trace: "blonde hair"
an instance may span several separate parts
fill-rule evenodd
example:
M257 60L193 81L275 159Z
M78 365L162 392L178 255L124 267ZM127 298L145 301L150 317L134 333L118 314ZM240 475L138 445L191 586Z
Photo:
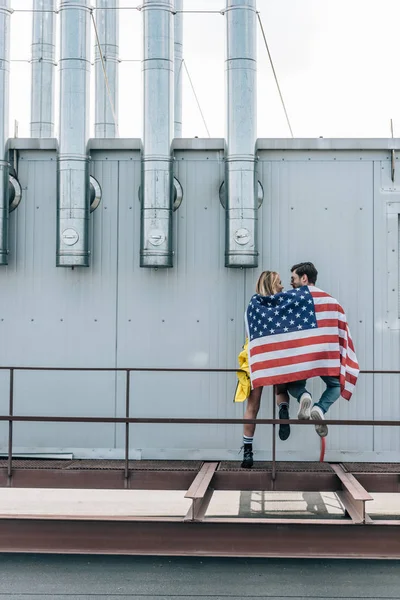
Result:
M265 271L261 273L256 286L256 293L263 296L267 296L272 295L278 292L277 285L279 283L280 277L279 273L272 271Z

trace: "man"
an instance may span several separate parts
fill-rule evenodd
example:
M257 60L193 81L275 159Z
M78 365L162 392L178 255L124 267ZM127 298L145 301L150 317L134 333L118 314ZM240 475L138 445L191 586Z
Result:
M324 381L326 388L318 402L312 404L312 399L311 395L306 388L307 380L300 380L286 384L289 393L298 400L299 404L298 419L311 419L318 422L315 427L316 431L320 437L325 437L328 433L328 429L327 425L323 423L325 415L329 409L340 396L341 392L339 377L323 376L320 378ZM304 286L315 286L317 280L318 272L312 262L304 262L294 265L291 269L291 283L293 290Z

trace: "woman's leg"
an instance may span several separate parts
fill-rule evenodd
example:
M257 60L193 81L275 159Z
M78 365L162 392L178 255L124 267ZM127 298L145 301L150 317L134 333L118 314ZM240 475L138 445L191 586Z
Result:
M259 387L251 390L247 403L246 410L245 409L244 419L256 419L260 408L260 403L262 392L263 387ZM253 438L255 431L256 425L251 423L244 425L244 438Z
M256 425L252 423L247 423L244 425L243 442L243 460L241 464L242 468L251 468L253 465L253 438ZM244 416L244 419L256 419L259 411L262 392L263 387L260 387L252 390L247 400L247 404Z
M276 385L276 403L278 407L279 408L282 403L287 403L285 404L289 405L289 394L286 389L286 386L282 386L278 385L277 387Z
M276 402L279 409L279 419L289 419L289 395L287 390L286 385L277 385L275 389L276 389ZM279 429L279 438L283 441L287 440L290 435L290 424L280 424Z

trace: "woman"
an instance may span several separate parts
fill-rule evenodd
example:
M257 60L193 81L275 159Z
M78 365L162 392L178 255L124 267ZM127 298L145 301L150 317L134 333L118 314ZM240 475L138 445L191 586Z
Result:
M269 296L279 293L284 290L279 273L272 271L265 271L261 273L256 286L256 293L263 296ZM253 465L253 441L256 424L244 424L243 444L244 454L243 459L242 468L251 468ZM256 419L259 411L262 392L263 387L259 387L250 391L244 416L244 419ZM276 402L279 408L279 419L289 419L289 396L286 390L286 385L276 385ZM282 441L286 440L290 434L290 424L281 425L279 428L279 436Z

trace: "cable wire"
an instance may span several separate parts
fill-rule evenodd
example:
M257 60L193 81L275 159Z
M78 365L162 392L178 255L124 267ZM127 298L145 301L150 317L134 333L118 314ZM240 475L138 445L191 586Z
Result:
M218 10L182 10L176 11L172 9L171 12L174 14L179 14L183 13L190 14L217 14L224 15L225 13L224 9ZM102 10L100 11L109 10L135 10L140 12L143 9L144 5L138 5L136 6L130 6L108 7L100 7L102 8L92 7L90 9L91 11ZM46 13L50 12L58 14L60 10L59 6L53 10L47 9L30 9L26 8L20 9L11 9L12 13Z
M210 134L201 106L197 95L191 78L187 67L186 62L183 58L182 63L184 67L188 77L191 87L197 103L202 119L208 135L208 137L211 137Z
M91 15L96 37L96 41L98 48L101 61L104 78L108 97L116 129L117 135L119 138L119 128L112 98L107 75L104 58L99 38L96 22L94 17L93 10L91 10Z
M261 18L260 13L257 13L257 15L261 30L265 45L268 55L272 69L275 80L281 101L286 118L286 119L292 138L294 137L290 121L288 114L280 87L275 69L271 54L268 45L263 25Z

